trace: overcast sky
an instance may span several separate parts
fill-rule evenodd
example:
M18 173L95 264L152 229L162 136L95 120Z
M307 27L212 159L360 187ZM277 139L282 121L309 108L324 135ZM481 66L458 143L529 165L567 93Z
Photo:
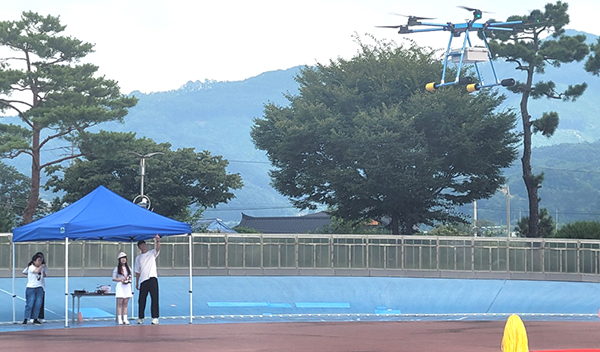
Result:
M401 43L402 37L393 30L379 29L374 26L404 24L407 19L390 13L437 18L436 22L462 22L470 17L470 13L456 7L462 5L491 12L483 17L501 20L512 14L526 14L533 9L540 9L550 1L528 0L470 0L462 1L434 0L426 1L388 0L306 0L300 1L270 0L7 0L2 0L1 20L17 20L22 12L30 10L45 15L59 16L71 36L95 44L95 53L88 56L88 61L100 67L100 73L119 82L123 93L139 90L146 93L176 89L189 81L202 80L234 81L246 79L264 72L306 64L310 65L339 57L349 58L356 53L357 47L352 37L355 32L361 35L369 33L380 39L393 39ZM568 2L571 22L568 27L594 34L600 34L597 18L600 13L600 0L573 0ZM445 47L449 38L446 32L412 34L411 38L421 44L436 47Z

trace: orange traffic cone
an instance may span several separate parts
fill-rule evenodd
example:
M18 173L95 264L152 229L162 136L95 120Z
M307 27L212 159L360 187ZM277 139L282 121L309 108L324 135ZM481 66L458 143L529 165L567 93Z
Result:
M81 313L82 312L78 312L78 321L79 323L83 322L83 317Z

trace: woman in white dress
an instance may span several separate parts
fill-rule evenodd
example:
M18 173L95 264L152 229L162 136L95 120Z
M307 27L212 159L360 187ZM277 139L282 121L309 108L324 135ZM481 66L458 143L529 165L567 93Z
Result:
M118 255L118 265L114 268L112 276L113 281L117 282L115 290L115 293L117 301L117 317L119 325L129 325L128 316L128 304L129 300L133 295L131 285L132 278L130 269L127 262L127 254L121 251Z

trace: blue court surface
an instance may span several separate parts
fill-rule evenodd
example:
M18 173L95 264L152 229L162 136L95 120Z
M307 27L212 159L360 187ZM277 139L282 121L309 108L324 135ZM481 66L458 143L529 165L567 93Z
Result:
M544 281L461 279L366 277L262 276L193 277L193 323L340 321L456 320L504 320L513 312L531 320L563 320L600 321L600 283ZM159 277L161 324L186 324L190 322L189 277ZM81 298L82 323L68 321L70 327L114 325L115 296ZM64 328L65 298L65 283L63 277L49 277L46 282L46 322L41 328ZM0 283L0 332L35 328L13 323L12 278L1 278ZM99 285L113 284L110 277L70 277L69 292L76 290L94 291ZM16 278L15 283L15 321L20 323L23 319L26 278ZM137 316L137 302L132 315L130 302L130 320ZM72 299L69 295L69 318L72 310ZM148 302L146 317L150 315Z

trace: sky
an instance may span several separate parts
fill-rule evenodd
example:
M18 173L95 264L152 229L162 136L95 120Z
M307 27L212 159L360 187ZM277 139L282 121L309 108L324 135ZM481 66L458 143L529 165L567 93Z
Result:
M393 40L401 44L404 40L394 29L381 29L374 26L405 24L407 19L397 14L436 18L435 23L459 23L471 18L471 14L457 6L475 7L487 12L482 19L494 18L501 21L514 14L524 15L535 9L542 9L548 0L477 0L452 1L444 0L415 1L399 0L309 0L298 1L277 0L1 0L0 20L18 20L23 11L33 11L43 15L60 16L62 24L67 25L66 34L95 45L95 51L84 60L99 66L99 74L119 82L122 92L126 94L136 90L146 93L178 89L187 82L199 80L238 81L258 75L264 72L317 63L326 63L339 57L350 58L357 53L358 47L353 36L357 34L363 38L367 33L381 40ZM600 8L600 0L570 0L569 5L570 23L567 27L600 36L600 27L596 23ZM446 47L449 33L435 32L412 34L408 37L421 45L437 48Z

